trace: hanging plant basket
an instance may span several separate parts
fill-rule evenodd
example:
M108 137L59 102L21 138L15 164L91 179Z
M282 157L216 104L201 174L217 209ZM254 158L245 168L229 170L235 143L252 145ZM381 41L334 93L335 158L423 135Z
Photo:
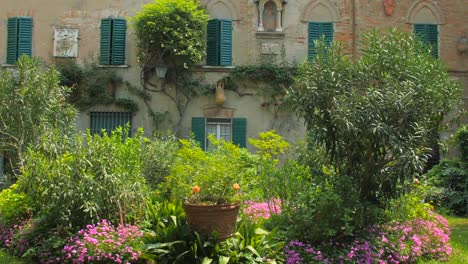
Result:
M219 234L218 238L220 242L232 236L235 232L236 222L239 210L240 202L235 204L219 205L206 205L184 204L184 208L190 229L202 235L208 236L215 232Z

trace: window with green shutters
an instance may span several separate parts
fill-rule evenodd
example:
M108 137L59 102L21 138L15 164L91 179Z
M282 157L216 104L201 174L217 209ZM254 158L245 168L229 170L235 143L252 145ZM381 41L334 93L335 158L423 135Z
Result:
M232 20L226 19L213 19L208 21L207 30L207 65L214 66L232 66Z
M436 58L440 57L439 56L439 49L438 44L439 40L438 27L436 24L414 24L414 33L415 33L417 37L419 37L422 42L430 47L432 56Z
M132 122L132 112L90 112L90 122L91 120L90 130L91 134L102 134L104 129L109 136L113 130L114 130L118 127L125 127L128 123L129 127L129 131L131 136Z
M308 27L308 57L309 59L314 58L317 54L317 52L315 46L315 41L320 39L323 37L327 46L331 46L333 39L334 34L333 23L331 22L309 22Z
M23 55L32 56L32 33L33 21L32 17L9 17L7 25L7 45L6 64L15 64L18 58Z
M234 118L230 119L216 118L192 117L192 131L195 140L199 142L202 148L206 150L210 148L210 145L207 138L209 134L213 134L217 140L222 139L227 141L231 141L235 144L241 147L245 148L247 144L247 138L246 134L247 126L247 118Z
M125 64L126 30L126 20L121 18L106 18L101 20L100 63L102 65L121 65Z

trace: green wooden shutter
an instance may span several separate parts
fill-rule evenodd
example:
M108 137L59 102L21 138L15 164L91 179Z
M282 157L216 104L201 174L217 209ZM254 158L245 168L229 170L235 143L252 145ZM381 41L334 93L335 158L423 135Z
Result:
M233 118L232 121L232 135L233 143L240 146L241 147L245 148L246 147L247 137L246 133L247 131L247 119L245 118Z
M126 19L117 18L113 20L112 41L111 52L112 56L111 59L111 64L114 65L122 65L125 63L126 31Z
M431 53L434 58L438 58L439 56L438 37L439 39L438 32L438 26L434 24L429 24L427 25L426 26L426 43L431 46Z
M314 58L317 54L317 50L316 52L314 41L320 38L320 24L315 22L309 22L308 29L308 57L310 58Z
M104 65L108 65L110 64L111 56L111 43L112 19L110 18L106 18L101 20L101 31L100 52L100 64Z
M438 40L439 36L438 35L438 26L434 24L414 24L414 32L420 40L421 41L425 44L430 46L431 48L431 53L433 57L438 58L439 49Z
M9 64L15 64L18 57L18 18L14 17L10 17L12 18L8 18L7 33L7 46L6 63Z
M323 35L325 42L325 44L329 47L330 47L333 41L334 34L333 23L331 22L309 22L308 27L308 57L310 58L314 58L317 54L317 50L316 50L314 41L320 39Z
M327 23L321 23L321 35L323 35L324 36L326 45L329 47L332 45L334 35L333 24L334 23L329 22Z
M220 61L219 65L222 66L231 66L232 64L232 20L222 19L220 21Z
M200 143L202 149L204 150L205 148L206 136L205 131L205 127L206 121L204 117L193 117L192 120L192 132L194 135L194 139Z
M207 31L207 65L215 66L219 65L219 57L220 43L219 32L220 24L218 19L208 20Z
M31 56L32 54L32 35L33 19L30 17L22 17L18 18L18 58L22 56L23 55Z

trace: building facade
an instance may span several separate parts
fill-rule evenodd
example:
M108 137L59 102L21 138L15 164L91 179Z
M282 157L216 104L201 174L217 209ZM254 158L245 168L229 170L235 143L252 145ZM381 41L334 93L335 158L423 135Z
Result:
M417 32L425 42L433 46L433 55L447 64L450 74L464 85L464 107L468 110L468 3L464 0L277 0L201 0L210 17L207 32L207 58L191 69L195 77L215 87L235 66L266 64L295 65L314 55L313 40L324 35L326 42L337 41L343 42L344 52L355 59L359 56L361 34L375 28L399 27L407 31ZM68 57L80 63L90 61L115 70L125 80L135 85L140 85L140 70L136 54L136 42L129 18L135 15L148 0L21 0L3 0L1 4L0 33L0 62L3 68L14 67L15 60L22 54L37 56L49 63L58 57ZM178 124L179 132L182 136L189 136L191 132L208 147L205 137L210 133L246 146L246 138L255 136L262 131L274 129L289 140L295 140L304 135L305 130L301 121L290 112L278 111L276 104L267 104L264 96L255 94L254 84L246 84L240 89L244 92L225 90L225 103L217 104L215 95L194 98L181 117L174 102L162 94L154 94L151 103L152 110L169 113L166 119L158 128L169 129ZM77 123L79 129L99 130L130 122L133 130L142 126L149 135L155 126L142 100L124 88L118 86L114 96L136 100L141 107L137 112L129 112L116 106L94 106L80 113Z

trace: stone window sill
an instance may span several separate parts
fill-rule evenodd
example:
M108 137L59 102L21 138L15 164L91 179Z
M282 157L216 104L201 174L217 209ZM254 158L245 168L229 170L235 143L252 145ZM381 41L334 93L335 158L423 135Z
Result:
M126 64L122 65L100 65L102 64L98 65L98 67L103 68L129 68L129 65Z
M256 37L259 39L283 39L285 37L285 33L283 32L271 32L257 31L256 33Z
M192 71L197 72L230 72L236 67L234 66L213 66L201 65L197 65L192 68Z

